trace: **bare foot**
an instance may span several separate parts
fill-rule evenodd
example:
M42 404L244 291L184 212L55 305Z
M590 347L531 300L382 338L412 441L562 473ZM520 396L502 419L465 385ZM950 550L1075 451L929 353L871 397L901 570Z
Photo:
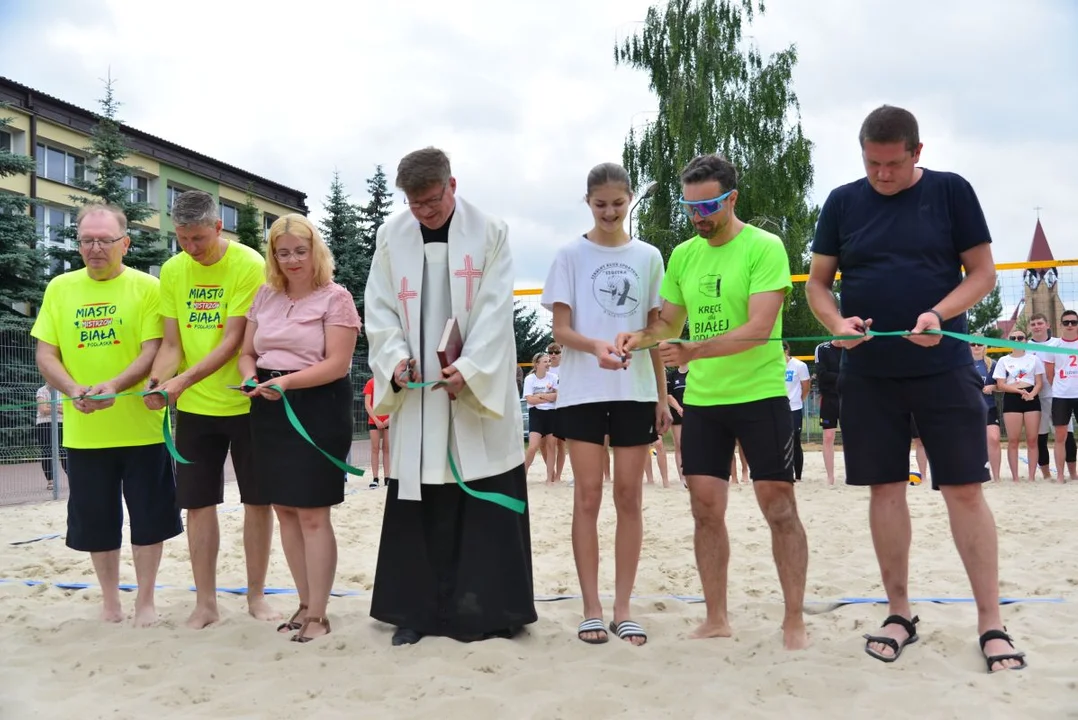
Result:
M695 639L702 639L732 637L732 630L727 621L724 620L715 622L706 621L700 625L690 634L690 638Z
M803 621L784 623L783 630L783 642L785 650L801 650L807 648L809 645L808 633Z
M202 629L210 625L219 621L220 617L216 606L209 608L205 608L197 605L191 614L185 624L189 629Z
M274 621L282 619L283 615L272 608L266 599L264 595L248 596L248 611L251 616L260 621Z
M136 607L133 623L134 627L141 628L146 628L154 626L157 622L157 615L153 604L145 607Z
M100 619L104 622L117 623L121 623L125 618L121 607L118 605L114 607L107 607L103 608L100 615Z

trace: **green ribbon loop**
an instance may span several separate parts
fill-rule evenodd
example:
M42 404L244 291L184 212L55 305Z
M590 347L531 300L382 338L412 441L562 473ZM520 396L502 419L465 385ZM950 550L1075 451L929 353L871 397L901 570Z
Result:
M281 401L284 405L286 415L290 423L296 432L338 468L347 473L363 477L365 471L345 463L319 447L310 436L295 413L283 389L277 383L268 387L280 393ZM251 383L246 387L254 387Z
M192 464L190 460L185 459L179 452L175 445L171 429L171 418L167 392L163 390L153 390L136 393L141 396L154 394L161 394L165 399L165 405L162 426L162 435L168 452L175 462L182 464Z
M456 466L450 450L448 454L448 461L452 475L463 492L479 500L493 503L519 514L524 514L526 506L525 501L500 493L493 492L477 491L469 487L462 479Z

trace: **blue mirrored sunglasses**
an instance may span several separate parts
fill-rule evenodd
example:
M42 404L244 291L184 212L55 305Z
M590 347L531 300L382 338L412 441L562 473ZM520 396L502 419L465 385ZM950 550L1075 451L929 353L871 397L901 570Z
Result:
M698 215L701 217L707 217L716 213L723 209L724 205L724 200L734 191L731 190L715 198L701 201L687 201L682 196L679 200L682 211L689 220L693 219L694 215Z

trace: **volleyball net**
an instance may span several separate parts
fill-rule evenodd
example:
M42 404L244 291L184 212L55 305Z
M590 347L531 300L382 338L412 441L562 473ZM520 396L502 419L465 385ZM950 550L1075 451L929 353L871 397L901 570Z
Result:
M1046 316L1054 334L1058 334L1059 315L1065 310L1078 310L1078 259L1029 262L1001 263L996 265L997 275L997 290L969 313L971 331L978 331L990 336L1006 337L1014 327L1026 331L1030 317L1038 313ZM551 314L540 305L542 286L518 288L514 290L515 301L528 314L534 311L534 324L549 331L552 321ZM791 276L795 289L792 297L804 297L804 286L809 276L803 274ZM798 331L813 335L825 335L827 331L815 322L810 328L801 327ZM990 353L998 355L1007 354L1009 350L1002 348L989 348ZM814 356L798 354L798 358L809 363L814 361ZM784 327L788 332L796 326L784 320ZM531 367L531 362L521 362L522 367Z

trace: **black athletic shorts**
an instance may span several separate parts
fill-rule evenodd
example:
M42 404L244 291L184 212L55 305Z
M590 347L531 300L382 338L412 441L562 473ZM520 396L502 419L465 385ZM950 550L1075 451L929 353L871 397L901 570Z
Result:
M987 425L990 426L994 425L998 427L1000 425L998 409L994 404L992 407L987 408Z
M608 401L569 406L558 409L558 422L564 439L603 445L605 437L609 435L611 447L631 447L654 444L658 437L655 428L656 402Z
M740 442L753 480L794 482L794 435L788 398L784 396L730 405L701 406L685 405L682 435L682 463L684 476L701 475L728 480L736 442Z
M840 400L839 396L830 394L821 395L820 406L820 423L822 429L837 429L839 425L840 415Z
M253 462L253 445L249 413L231 416L213 416L182 412L177 412L175 441L177 450L190 464L177 463L177 500L180 508L197 509L224 503L224 465L230 452L239 490L241 503L247 505L270 505L267 494L258 481Z
M1031 400L1024 400L1018 393L1005 393L1003 399L1003 414L1023 414L1031 412L1041 412L1042 410L1040 399L1037 395Z
M1053 427L1064 427L1069 423L1072 418L1078 417L1078 398L1065 398L1053 397L1051 401L1051 415Z
M553 409L539 409L532 407L528 410L529 430L529 434L534 433L542 436L553 435L556 422L556 417L557 411Z
M986 417L982 380L970 364L938 374L913 378L883 378L862 376L844 372L840 374L841 420L847 485L867 486L908 481L911 420L915 422L930 463L933 486L981 483L990 479L987 454Z
M176 502L176 488L172 462L164 443L150 445L95 449L68 448L68 479L70 491L68 500L66 545L72 549L85 552L106 552L120 549L122 545L125 500L130 527L131 545L142 546L154 545L182 534L183 528Z

